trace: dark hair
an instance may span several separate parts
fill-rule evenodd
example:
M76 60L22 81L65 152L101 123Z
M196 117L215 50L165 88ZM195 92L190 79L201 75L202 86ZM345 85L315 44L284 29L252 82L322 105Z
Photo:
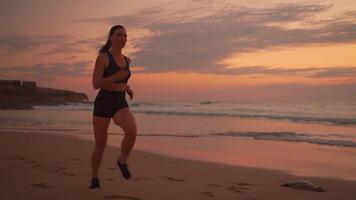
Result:
M108 52L111 47L111 43L110 38L116 30L120 28L124 28L124 26L120 25L114 25L116 26L112 26L109 32L107 41L105 45L104 45L100 48L99 53L103 53Z

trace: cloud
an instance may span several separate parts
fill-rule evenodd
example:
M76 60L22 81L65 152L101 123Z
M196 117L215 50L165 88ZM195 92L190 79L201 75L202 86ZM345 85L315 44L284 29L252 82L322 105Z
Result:
M356 77L356 67L330 67L320 68L322 67L316 68L311 67L309 68L286 68L278 67L256 66L247 66L243 67L223 69L222 70L215 72L220 74L239 75L262 75L285 76L300 76L316 78L330 78L351 77Z
M276 67L256 66L247 66L245 67L231 68L227 69L223 69L220 73L234 75L280 75L295 76L300 75L304 76L309 74L312 73L318 72L320 70L324 70L329 68L322 69L324 68L282 68Z
M356 67L352 68L346 67L334 67L332 68L327 68L318 72L314 73L311 77L321 78L338 77L356 77Z
M160 6L151 7L129 15L115 16L96 19L83 19L78 22L92 23L123 24L131 31L142 29L150 31L149 36L129 38L132 45L136 50L131 54L134 66L141 66L143 70L136 71L139 73L170 72L191 72L211 74L240 75L269 75L306 76L315 78L336 77L355 77L355 69L351 66L327 68L286 68L287 66L268 67L264 66L233 66L236 68L229 68L220 61L233 54L252 52L263 49L269 49L294 46L321 45L340 43L351 43L356 41L356 11L348 11L340 14L333 19L323 20L318 20L314 17L329 11L333 6L314 4L289 4L273 6L262 8L253 8L230 5L216 6L213 1L202 3L202 1L194 1L183 6L181 10L164 9ZM72 54L80 52L97 51L100 47L103 38L88 38L82 37L78 38L61 35L44 36L40 35L9 35L0 37L0 49L4 49L10 52L31 52L39 55ZM37 65L22 67L2 67L0 71L20 69L26 71L28 67L34 68L30 73L40 76L37 72L44 70L44 74L55 73L72 76L76 74L81 75L78 71L70 71L71 67L80 66L80 63L69 64ZM283 23L306 22L316 25L299 28L283 28Z
M59 43L64 40L65 40L69 39L67 37L62 35L46 36L32 36L16 34L14 35L10 35L4 36L0 38L0 48L4 49L25 51L31 49L40 48L38 47Z
M97 51L100 47L99 39L80 39L78 40L74 39L70 39L67 41L62 43L56 44L54 48L52 50L41 53L41 55L52 55L62 53L75 53L90 52Z
M254 75L293 76L303 76L321 78L327 78L350 77L356 77L356 67L337 67L315 68L280 68L276 67L256 66L247 66L245 67L226 69L216 72L216 74L243 75ZM5 74L10 72L13 73L25 74L37 78L48 78L58 76L78 77L83 76L90 76L92 72L87 70L87 66L92 64L92 61L88 61L86 62L66 63L44 64L37 64L29 66L22 66L0 67L0 73ZM135 72L139 74L139 71Z
M78 39L63 35L54 35L50 36L36 35L23 35L18 34L14 35L9 35L0 37L0 48L8 51L17 53L20 52L30 52L40 55L52 55L62 53L71 53L86 52L95 50L99 48L99 39L95 38L90 39Z
M92 73L87 71L86 67L90 64L92 64L92 62L87 61L89 62L66 63L44 64L37 64L30 66L18 66L4 67L0 67L0 74L14 73L18 72L18 74L25 74L32 77L36 79L49 78L58 76L77 77L84 76L88 76Z
M149 39L137 45L140 50L133 53L133 64L146 67L144 72L185 72L238 74L236 70L225 70L226 66L219 62L231 54L251 52L258 50L282 47L344 43L356 42L356 23L346 16L354 15L354 13L342 14L335 19L319 21L314 17L329 11L332 6L315 4L307 5L288 4L265 8L251 8L232 6L227 6L207 15L203 15L204 10L200 9L196 6L189 8L190 12L173 12L170 16L164 9L156 7L140 11L139 14L126 15L106 18L101 18L100 21L110 24L122 23L130 27L143 27L153 32ZM288 29L278 26L272 26L271 24L280 23L301 22L316 23L312 28L303 28ZM269 73L276 72L282 73L283 69L266 69L262 70L257 68L256 71ZM254 68L241 68L240 72ZM286 70L286 74L292 70Z

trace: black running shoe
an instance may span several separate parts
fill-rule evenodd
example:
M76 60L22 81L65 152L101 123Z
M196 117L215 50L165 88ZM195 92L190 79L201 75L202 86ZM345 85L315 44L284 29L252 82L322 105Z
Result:
M123 163L120 163L120 161L117 161L117 165L118 165L121 171L123 177L128 180L129 178L130 180L131 174L128 168L127 164Z
M99 179L96 177L94 178L92 178L90 188L89 186L90 189L101 188L100 185Z

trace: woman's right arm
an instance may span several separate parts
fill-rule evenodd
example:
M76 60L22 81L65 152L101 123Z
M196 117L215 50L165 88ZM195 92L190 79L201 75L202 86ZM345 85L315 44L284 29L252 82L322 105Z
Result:
M128 74L129 73L125 71L127 70L121 70L110 76L104 78L102 77L104 72L105 67L108 63L109 62L108 59L105 54L99 54L97 57L95 64L95 66L92 78L92 83L94 88L97 89L104 88L108 88L112 87L113 82L120 79L125 78Z

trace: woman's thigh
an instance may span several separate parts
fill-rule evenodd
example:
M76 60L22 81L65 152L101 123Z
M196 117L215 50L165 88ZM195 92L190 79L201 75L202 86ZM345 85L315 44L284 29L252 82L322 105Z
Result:
M108 132L108 128L110 123L110 118L106 118L93 115L93 130L94 128L95 141L98 143L102 143L106 144Z
M116 112L113 118L114 123L118 125L124 130L125 134L136 134L137 130L136 123L135 119L131 111L128 107L125 107Z

